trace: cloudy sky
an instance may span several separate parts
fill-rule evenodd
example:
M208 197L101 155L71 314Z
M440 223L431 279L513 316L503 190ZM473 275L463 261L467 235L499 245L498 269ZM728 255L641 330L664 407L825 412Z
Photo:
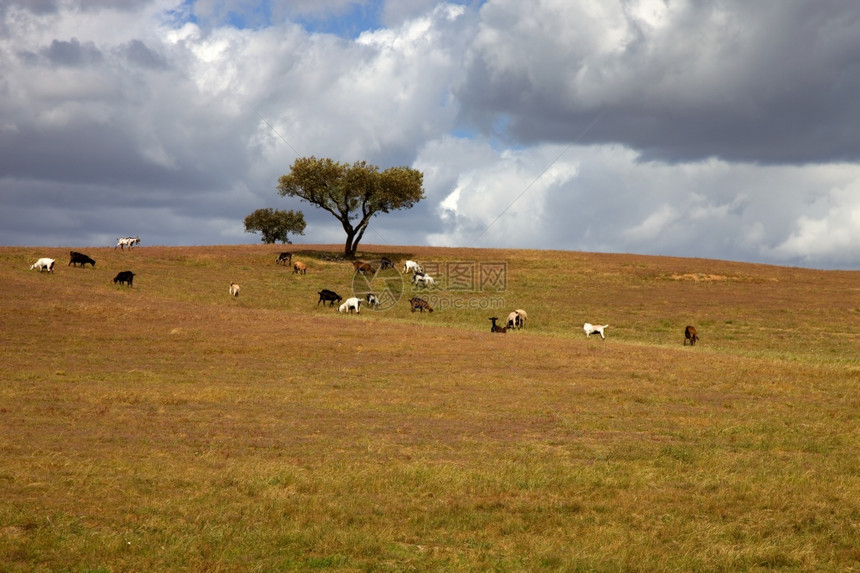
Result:
M426 199L410 210L375 217L364 243L534 248L687 256L827 268L860 269L860 5L854 0L600 0L464 0L444 3L433 0L4 0L0 5L0 245L112 246L120 235L140 235L144 246L258 243L259 235L244 233L242 219L257 208L300 209L309 223L300 243L341 243L345 237L337 220L311 205L276 195L276 182L298 156L316 155L350 163L362 159L384 168L406 164L424 172Z

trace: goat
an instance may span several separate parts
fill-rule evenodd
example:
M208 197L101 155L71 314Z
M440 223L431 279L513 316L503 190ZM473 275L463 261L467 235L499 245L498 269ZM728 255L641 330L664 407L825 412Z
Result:
M610 326L608 325L593 325L589 323L584 323L583 328L588 339L591 334L599 334L604 341L605 339L604 329Z
M230 284L229 291L228 291L230 295L234 297L238 297L240 292L240 285L239 285L232 282Z
M492 323L491 328L491 332L496 333L507 333L507 327L502 327L497 325L496 322L498 319L498 317L490 317L489 319Z
M686 345L688 340L691 346L695 345L699 338L697 334L697 330L694 326L688 325L685 329L685 334L684 345Z
M518 309L513 311L508 315L506 323L506 328L517 328L515 329L523 328L527 319L527 315L526 310Z
M433 309L427 301L421 298L417 297L413 297L409 301L413 314L416 310L420 310L423 313L426 308L429 312L433 312Z
M80 263L82 268L87 264L91 264L94 268L95 261L91 258L85 254L73 251L70 251L70 261L68 265L75 266Z
M366 296L367 303L373 307L378 307L380 304L378 297L375 294L371 293L367 293Z
M380 270L385 270L386 268L390 268L394 269L396 267L395 266L389 258L385 257L381 257L380 264Z
M294 270L294 274L298 273L299 274L306 274L307 267L304 263L300 262L295 262L293 265Z
M121 285L127 283L129 287L133 287L133 281L134 273L130 271L122 271L116 275L116 276L113 280L114 284L118 283Z
M423 273L422 267L416 262L411 260L407 260L404 264L403 273L410 271L414 273Z
M34 264L30 266L30 270L39 269L40 273L46 270L53 273L54 266L55 264L55 260L50 258L39 258Z
M414 273L412 280L412 284L418 286L419 284L422 286L435 286L436 284L435 280L431 276L426 274L422 272Z
M356 297L352 297L345 300L343 304L340 305L338 312L345 312L350 314L352 310L355 310L356 314L360 314L361 300Z
M366 276L369 272L372 276L375 272L375 269L369 264L364 262L358 261L353 261L354 269L354 273L360 273Z
M322 302L325 307L325 302L329 302L329 306L332 307L336 300L339 304L342 300L342 297L335 292L327 289L322 289L324 290L318 291L319 298L318 305Z
M291 262L292 257L292 253L288 252L281 252L276 260L276 264L284 264L284 266Z
M118 246L123 251L126 246L130 249L136 244L140 244L140 239L138 235L137 237L122 237L117 239L117 245L115 246L115 250Z

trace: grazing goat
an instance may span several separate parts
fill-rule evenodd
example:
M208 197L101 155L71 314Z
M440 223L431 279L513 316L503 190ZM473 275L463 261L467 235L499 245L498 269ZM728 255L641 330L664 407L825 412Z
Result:
M386 270L384 269L390 268L394 269L396 267L390 259L386 257L382 257L380 261L380 270Z
M319 296L318 305L322 302L325 307L325 302L329 302L329 306L332 308L336 300L339 304L342 300L342 297L335 292L327 289L322 289L324 290L318 291Z
M433 309L427 301L421 298L417 297L413 297L409 301L413 314L416 310L420 310L423 313L425 309L429 312L433 312Z
M490 317L489 319L492 323L491 328L491 332L496 333L506 333L507 329L507 327L502 327L497 325L496 322L498 319L498 317Z
M506 328L514 328L519 329L524 327L527 319L527 314L525 310L521 309L516 309L518 310L513 311L508 315L506 323Z
M295 262L293 265L294 270L294 274L298 273L299 274L306 274L307 267L304 263L300 262Z
M412 280L412 284L417 286L420 285L425 287L429 285L430 286L435 286L436 284L435 280L431 276L426 274L422 272L417 272L419 273L414 274Z
M583 328L588 339L591 334L599 334L604 341L605 339L604 329L610 325L593 325L589 323L584 323Z
M375 294L371 293L367 293L366 296L367 303L373 307L378 307L380 304L378 297Z
M69 265L73 266L77 266L78 263L83 267L87 264L91 264L93 268L96 262L91 258L85 254L73 251L70 251L70 260Z
M41 272L46 270L50 272L53 272L55 260L50 258L39 258L34 264L30 266L30 270L38 269Z
M239 285L232 282L230 284L229 291L228 291L230 295L234 297L238 297L240 292L240 285Z
M684 345L686 345L688 340L691 346L695 345L699 338L697 334L697 330L694 326L688 325L685 329L685 334Z
M366 276L368 273L372 275L375 273L375 269L368 263L363 262L359 261L353 261L354 269L354 273L360 273Z
M292 257L292 253L288 252L281 252L276 260L276 264L284 264L284 266L291 262Z
M117 245L115 246L115 250L118 246L122 251L126 246L130 249L136 244L140 244L140 239L138 235L137 237L123 237L117 239Z
M403 273L411 271L414 273L423 273L422 267L416 262L411 260L407 260L404 264Z
M343 304L340 305L338 312L345 312L351 314L351 310L355 310L356 314L360 314L361 300L356 297L352 297L345 300Z
M114 284L118 283L121 285L127 283L128 287L133 287L133 279L135 275L132 271L123 271L119 272L113 280Z

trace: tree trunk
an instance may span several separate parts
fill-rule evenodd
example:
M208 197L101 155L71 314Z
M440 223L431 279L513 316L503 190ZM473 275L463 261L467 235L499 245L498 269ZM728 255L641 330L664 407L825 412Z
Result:
M344 248L344 254L345 258L350 259L354 259L356 254L357 246L357 241L353 244L353 240L355 236L355 231L349 232L348 230L346 240Z

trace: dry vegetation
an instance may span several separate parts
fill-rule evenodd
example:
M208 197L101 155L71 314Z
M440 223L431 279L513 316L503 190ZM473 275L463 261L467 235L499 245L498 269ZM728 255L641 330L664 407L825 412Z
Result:
M67 268L68 249L0 248L0 377L0 571L498 570L503 571L860 571L860 273L819 271L705 260L558 252L365 247L364 259L507 262L504 291L440 293L464 307L411 314L404 299L392 310L347 316L317 304L316 291L326 287L351 296L352 265L337 258L338 246L292 246L309 268L306 277L274 264L279 247L253 246L112 249L78 248L98 261L95 268ZM516 308L527 308L530 320L526 331L493 336L487 318ZM584 321L610 324L605 342L581 333ZM27 270L40 255L58 259L53 276ZM695 348L682 345L685 324L697 325L702 340ZM115 286L112 277L126 268L136 273L134 288ZM230 281L243 285L239 299L227 295ZM480 308L491 298L504 300L502 310Z

